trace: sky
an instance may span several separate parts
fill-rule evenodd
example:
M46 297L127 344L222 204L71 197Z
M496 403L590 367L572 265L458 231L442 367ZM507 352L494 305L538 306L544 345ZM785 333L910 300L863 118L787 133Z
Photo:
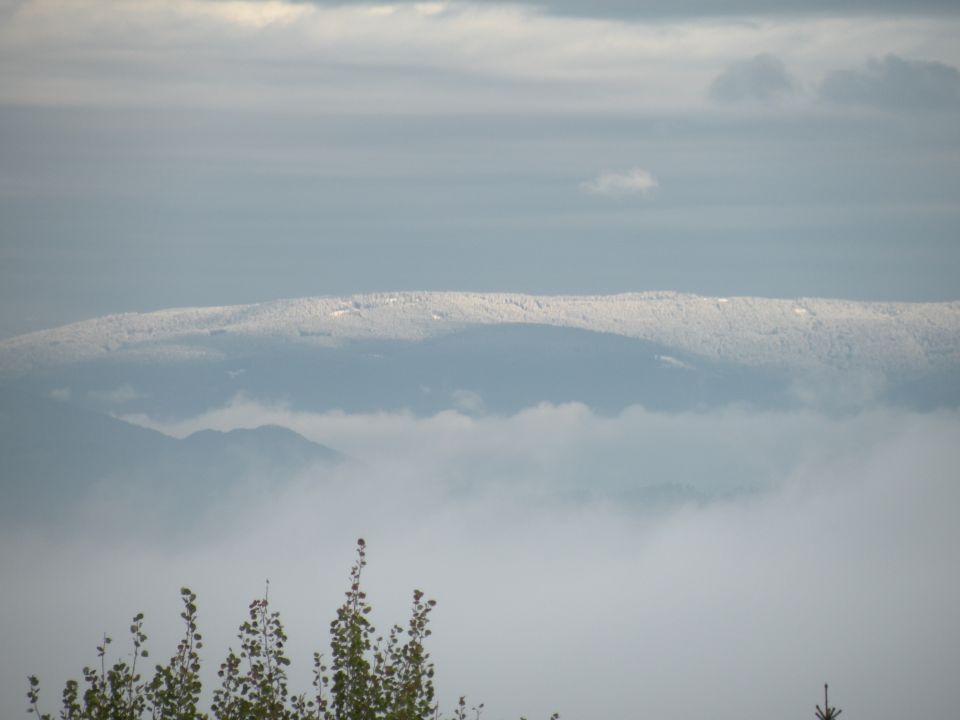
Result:
M0 338L112 312L263 301L283 297L410 289L590 293L662 289L721 295L814 296L925 301L957 298L960 222L960 13L948 2L758 3L589 3L333 3L206 0L2 0L0 15Z

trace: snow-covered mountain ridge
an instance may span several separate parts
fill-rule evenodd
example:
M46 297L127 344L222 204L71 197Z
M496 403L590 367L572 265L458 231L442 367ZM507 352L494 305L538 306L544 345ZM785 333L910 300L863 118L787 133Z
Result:
M236 343L289 343L329 346L362 339L422 340L473 326L518 323L576 328L647 340L712 359L754 366L864 368L888 371L943 369L960 365L960 302L928 303L870 302L808 298L791 300L750 297L715 298L669 292L649 292L602 296L538 296L504 293L400 292L336 297L314 297L235 306L172 309L154 312L111 315L0 341L0 371L14 372L108 358L162 362L219 358Z

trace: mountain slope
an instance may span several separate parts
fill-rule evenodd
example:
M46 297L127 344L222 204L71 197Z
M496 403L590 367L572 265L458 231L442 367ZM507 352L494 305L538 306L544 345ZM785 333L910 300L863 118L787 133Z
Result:
M37 516L59 517L87 498L139 497L151 513L175 512L194 517L246 483L256 482L264 486L281 482L308 469L336 463L342 459L338 452L313 442L288 429L269 426L226 433L203 431L181 440L73 405L10 390L0 391L0 517L6 521Z
M17 383L38 395L68 394L74 402L118 415L173 419L199 415L209 409L229 404L237 395L282 404L296 410L361 412L408 411L427 416L453 407L465 412L512 413L542 402L581 402L601 412L616 412L634 403L661 410L686 410L737 402L773 407L789 402L790 381L785 371L730 364L704 359L647 341L612 334L552 326L507 324L473 327L420 341L364 340L333 347L281 343L261 346L238 343L223 360L154 364L120 359L92 361L39 371Z

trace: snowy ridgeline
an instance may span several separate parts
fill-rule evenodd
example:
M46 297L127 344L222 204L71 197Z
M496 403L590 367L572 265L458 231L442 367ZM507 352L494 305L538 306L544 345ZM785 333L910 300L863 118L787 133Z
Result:
M335 297L316 297L237 306L180 309L113 315L0 341L0 370L16 372L89 360L112 358L161 362L221 358L225 348L282 343L334 346L345 341L364 339L420 340L478 325L517 323L570 327L643 339L716 360L750 365L784 367L858 367L889 371L941 370L960 365L960 303L872 303L824 299L787 300L745 297L716 298L666 292L655 292L602 296L536 296L500 293L407 292Z

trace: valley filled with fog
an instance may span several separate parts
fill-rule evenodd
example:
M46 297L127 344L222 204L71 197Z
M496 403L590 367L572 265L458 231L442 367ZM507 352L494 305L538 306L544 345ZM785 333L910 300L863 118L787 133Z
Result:
M951 614L960 600L957 566L960 446L960 310L956 304L886 304L658 295L602 298L396 294L373 298L321 298L241 308L190 309L106 318L0 342L0 444L5 498L0 511L0 567L13 592L4 601L2 681L3 714L20 712L24 673L42 670L49 698L92 657L104 630L124 653L125 619L143 609L153 656L168 656L177 635L177 589L186 584L198 593L206 675L212 681L250 601L270 582L270 599L287 621L294 678L307 689L312 651L325 649L327 626L340 600L357 536L369 545L368 590L380 629L402 620L415 586L438 600L432 644L442 702L450 708L464 692L491 717L628 717L640 714L734 718L746 696L753 716L807 717L813 689L828 679L860 717L946 716L960 699L952 679L960 636Z

